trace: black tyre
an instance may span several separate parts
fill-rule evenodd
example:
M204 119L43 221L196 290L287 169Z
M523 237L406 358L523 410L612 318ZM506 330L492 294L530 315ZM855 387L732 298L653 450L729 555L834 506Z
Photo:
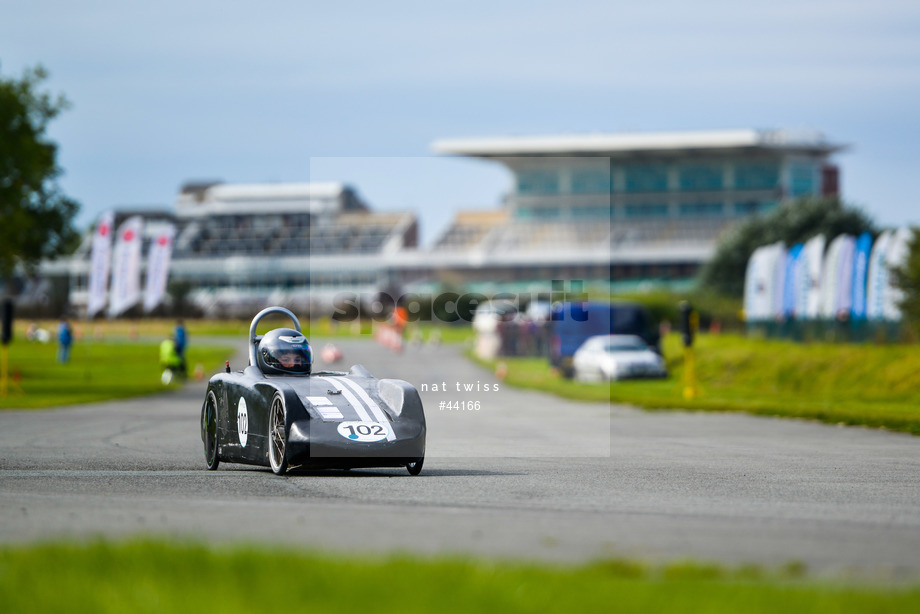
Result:
M208 470L217 470L220 461L218 451L219 444L218 437L217 402L213 391L209 391L202 413L201 427L205 458Z
M272 471L277 475L284 475L288 467L287 450L286 411L282 396L276 393L272 401L269 417L268 433L269 437L269 460Z
M406 464L406 468L410 475L416 476L419 475L422 469L424 461L424 457L422 457L417 460Z

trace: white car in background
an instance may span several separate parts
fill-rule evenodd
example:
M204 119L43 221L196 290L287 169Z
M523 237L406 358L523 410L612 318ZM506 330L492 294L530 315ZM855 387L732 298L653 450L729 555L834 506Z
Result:
M649 347L642 338L634 335L599 335L588 338L574 354L573 363L575 378L581 381L617 380L635 378L667 378L667 371L663 358Z

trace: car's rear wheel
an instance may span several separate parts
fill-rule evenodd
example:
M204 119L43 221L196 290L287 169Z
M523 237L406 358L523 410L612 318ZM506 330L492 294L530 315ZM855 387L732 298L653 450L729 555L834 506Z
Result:
M422 469L424 461L424 456L414 461L406 464L406 467L409 474L414 476L419 475Z
M208 470L217 470L220 461L218 451L217 406L216 398L213 391L209 391L205 405L202 410L202 437L204 445L204 451Z
M287 436L286 431L285 406L281 395L276 393L272 401L269 417L269 460L272 471L278 475L284 475L288 467L286 440Z

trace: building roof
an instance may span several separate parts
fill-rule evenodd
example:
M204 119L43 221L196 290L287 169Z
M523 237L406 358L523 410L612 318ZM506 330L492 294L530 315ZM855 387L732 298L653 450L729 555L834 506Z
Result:
M210 197L216 200L232 201L244 200L301 199L339 197L345 188L344 184L335 182L299 182L289 183L220 184L210 187L209 192Z
M431 147L436 153L480 157L535 156L586 155L595 156L634 153L677 153L691 151L753 149L788 150L825 154L844 149L842 145L829 143L822 133L815 131L763 130L735 130L640 133L594 134L543 136L524 136L448 139L434 142Z
M338 182L281 182L277 183L244 183L186 184L176 199L176 212L179 217L200 217L215 214L244 214L305 212L314 213L329 213L344 210L365 210L366 206L362 204L349 186Z

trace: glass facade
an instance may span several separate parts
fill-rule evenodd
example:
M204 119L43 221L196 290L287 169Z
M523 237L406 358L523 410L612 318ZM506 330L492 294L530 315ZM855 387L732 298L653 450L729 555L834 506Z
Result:
M668 169L666 165L662 164L644 164L642 165L632 165L624 167L625 177L625 190L628 193L643 192L660 192L667 191L668 187Z
M529 170L517 172L517 190L519 194L526 195L550 195L559 193L559 173L555 171L538 170Z
M780 168L778 163L739 163L734 165L734 185L735 189L744 190L759 190L774 189L780 187Z
M689 165L682 165L679 169L679 185L681 190L692 191L702 191L721 190L724 184L723 175L723 169L721 164L693 164Z
M661 218L668 217L669 213L669 209L668 204L655 204L625 205L625 217L629 219L646 218Z
M790 170L790 182L789 191L792 196L799 196L815 194L818 192L816 178L818 175L818 169L812 165L799 163L791 165Z
M704 203L682 203L679 208L679 215L682 217L701 217L722 216L724 213L724 205L720 202L708 202Z
M522 168L516 171L517 195L523 197L516 209L516 217L527 219L556 219L663 218L672 217L681 219L730 217L757 214L773 209L784 195L794 197L821 193L821 162L802 158L791 160L780 154L770 158L760 154L757 158L747 159L683 157L670 160L658 159L624 164L614 160L605 168L599 168L596 158L579 168L576 159L565 159L556 170L547 165L540 169ZM607 195L608 205L600 205L599 197ZM646 193L658 202L648 203Z
M608 168L603 170L577 170L573 171L571 181L571 190L573 194L601 194L610 193L612 188L611 175Z

